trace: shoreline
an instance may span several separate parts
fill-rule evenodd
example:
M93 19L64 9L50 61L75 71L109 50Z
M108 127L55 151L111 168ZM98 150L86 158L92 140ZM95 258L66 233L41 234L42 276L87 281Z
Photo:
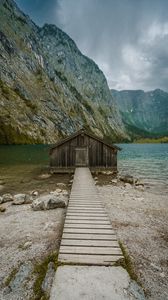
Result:
M144 289L146 295L146 299L151 300L163 300L168 299L168 286L167 282L168 274L168 254L167 250L168 244L168 223L167 216L168 214L167 195L158 195L146 190L140 190L128 184L124 187L123 185L116 183L117 184L102 186L98 186L99 193L113 227L116 231L117 236L128 253L133 263L135 272Z
M168 244L168 222L167 217L168 213L167 202L167 196L155 194L141 185L136 187L130 184L119 181L111 175L102 175L94 176L95 181L102 201L119 240L128 253L134 265L134 270L146 293L146 300L165 300L168 295L168 289L167 282L168 272L167 268L168 258L167 248ZM15 206L8 202L2 205L7 208L6 213L1 213L0 218L0 245L1 249L0 270L0 278L3 283L13 270L26 261L40 262L52 252L57 253L62 232L66 209L61 209L33 212L29 204L23 205ZM52 191L62 182L65 189L69 192L70 190L72 181L70 175L53 175L47 178L38 172L33 180L33 185L31 180L26 178L22 184L18 184L14 191L16 180L13 184L12 192L29 192L37 189L40 195L44 195ZM26 242L32 242L31 246L26 249L23 248Z

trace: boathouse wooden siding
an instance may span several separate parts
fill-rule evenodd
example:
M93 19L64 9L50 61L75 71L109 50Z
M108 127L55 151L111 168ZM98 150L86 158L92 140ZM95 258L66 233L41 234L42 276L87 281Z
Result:
M120 149L114 145L108 145L102 140L82 131L73 135L59 143L54 146L50 151L50 166L57 168L73 168L78 167L85 166L93 168L108 168L117 169L117 151ZM79 155L79 162L77 160Z

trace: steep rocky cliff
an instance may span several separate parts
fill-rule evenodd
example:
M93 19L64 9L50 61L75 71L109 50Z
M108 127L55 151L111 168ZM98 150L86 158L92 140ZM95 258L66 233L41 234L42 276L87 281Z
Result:
M140 137L157 137L168 136L168 93L163 91L159 89L153 91L145 92L142 90L125 90L121 91L111 90L112 95L115 99L122 116L123 121L126 127L128 132L133 138Z
M68 134L84 126L99 135L109 137L114 141L119 141L128 138L119 113L114 102L112 104L112 97L105 78L102 72L94 62L81 53L72 39L54 25L45 25L41 29L33 23L28 16L21 12L13 0L0 0L0 143L52 143L56 141L58 137Z

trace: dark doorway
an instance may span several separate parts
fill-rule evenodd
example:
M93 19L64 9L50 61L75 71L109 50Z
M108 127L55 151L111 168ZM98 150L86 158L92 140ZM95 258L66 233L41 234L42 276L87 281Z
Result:
M86 148L76 148L75 151L76 149L76 154L75 165L79 167L86 166L88 165L88 149Z

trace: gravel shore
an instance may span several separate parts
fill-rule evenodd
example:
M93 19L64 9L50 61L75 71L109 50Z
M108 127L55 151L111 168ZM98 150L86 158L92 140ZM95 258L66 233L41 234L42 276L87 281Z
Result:
M109 176L99 177L94 178L102 201L111 221L113 227L116 231L118 238L127 250L133 262L135 271L146 293L147 300L164 300L168 299L168 285L167 281L168 275L168 200L167 195L155 194L148 189L140 187L136 187L130 184L125 184L120 181L109 179ZM39 211L32 211L30 204L15 206L9 202L2 204L7 210L0 215L0 299L7 300L17 299L7 295L2 297L1 291L6 280L14 269L18 269L20 265L26 262L32 262L41 261L50 253L58 251L60 242L66 209L60 208L55 210ZM45 190L50 191L62 178L56 176L55 178L41 179L34 184L33 189L38 186L38 191L43 194ZM32 294L32 284L30 288L26 290L26 294L21 294L25 300L30 298ZM64 182L64 187L69 190L70 186L68 184L70 177L69 175ZM23 191L30 192L30 183L24 185Z
M168 284L167 280L168 276L168 199L166 195L156 195L148 191L142 191L128 184L124 187L121 183L115 183L117 184L102 186L98 186L100 196L111 221L113 227L116 231L118 238L127 249L134 264L135 271L146 293L147 300L164 300L168 299Z

